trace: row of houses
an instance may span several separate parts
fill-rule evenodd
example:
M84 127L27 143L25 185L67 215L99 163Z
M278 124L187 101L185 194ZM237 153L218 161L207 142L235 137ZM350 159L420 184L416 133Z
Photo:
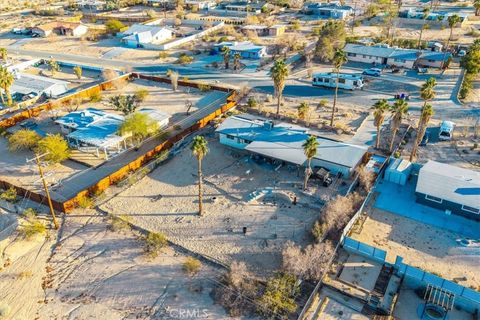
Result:
M425 50L405 49L396 47L392 47L383 44L368 46L361 44L348 43L344 48L349 61L368 63L372 63L380 65L387 65L408 68L413 68L416 66L433 67L440 68L445 64L443 63L452 57L451 53L447 52L441 52L429 50Z
M32 35L42 37L47 37L55 33L59 35L74 36L78 37L83 35L87 33L88 27L81 23L58 21L52 22L36 26L36 27L32 28Z

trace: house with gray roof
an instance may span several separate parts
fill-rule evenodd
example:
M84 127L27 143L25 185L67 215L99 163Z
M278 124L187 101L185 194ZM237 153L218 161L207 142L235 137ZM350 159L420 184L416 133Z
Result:
M411 68L417 65L420 66L441 68L444 62L448 60L451 55L450 53L442 52L437 52L425 50L405 49L391 46L384 44L379 44L368 46L362 44L350 43L345 46L344 50L347 54L348 61L352 61L382 65L389 65L398 67Z
M219 142L230 147L246 151L269 159L273 159L280 163L295 165L302 167L306 165L307 160L302 146L308 137L313 134L309 129L292 124L284 123L274 123L270 120L246 114L228 117L216 130L219 135ZM325 168L333 174L338 174L348 178L362 162L367 151L365 147L345 143L338 141L317 136L319 144L316 155L311 162L312 168Z
M449 214L453 213L474 220L480 221L480 172L470 170L438 162L430 160L420 168L415 192L416 196L417 202L442 210Z
M63 94L69 90L69 82L64 81L41 76L24 73L16 73L14 82L10 89L13 97L15 101L19 102L24 100L24 97L39 97L43 95L50 97L57 97Z
M173 30L167 27L152 25L135 24L119 35L122 37L121 42L125 44L127 47L134 48L140 48L148 44L160 44L173 37Z

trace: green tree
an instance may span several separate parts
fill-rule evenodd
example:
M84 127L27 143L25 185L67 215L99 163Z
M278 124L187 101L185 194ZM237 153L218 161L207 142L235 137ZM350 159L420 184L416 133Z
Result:
M259 312L268 317L283 318L287 319L288 315L297 309L297 305L295 301L295 297L299 292L299 287L295 275L277 273L276 275L269 279L268 279L265 291L258 301L259 305Z
M473 6L475 10L475 16L479 16L480 14L480 0L474 0L473 5Z
M346 37L345 24L343 21L329 20L322 27L319 32L319 37L315 49L315 54L317 58L324 62L331 61L334 57L336 49L343 48L345 44Z
M112 34L115 34L121 31L125 26L121 21L114 19L110 19L105 23L106 31Z
M83 72L82 67L78 66L75 66L73 69L74 73L79 80L82 78L82 74Z
M305 120L306 119L308 115L310 110L310 106L309 106L308 102L304 101L299 105L298 110L298 118Z
M7 61L8 53L6 48L0 48L0 59L4 62L6 63Z
M430 8L427 7L423 9L423 16L422 14L423 20L423 24L422 24L420 32L417 46L420 50L421 47L421 43L424 29L425 30L428 29L428 25L426 22L427 19L430 13Z
M417 134L410 156L410 161L413 161L414 157L416 157L417 150L422 138L425 134L430 120L434 113L433 107L429 104L425 104L422 108L420 117L417 129Z
M231 52L230 48L225 46L226 47L222 47L221 52L223 57L225 68L225 69L229 69L229 64L231 53Z
M139 146L144 139L150 135L156 133L159 128L158 123L152 119L146 113L137 112L128 115L125 120L119 128L119 132L121 136L131 136L136 146Z
M275 92L277 99L277 106L276 115L279 115L281 101L282 99L282 95L285 85L287 79L289 74L289 70L288 67L283 59L277 59L274 63L271 69L270 68L271 77L274 83Z
M304 186L304 190L308 190L307 189L308 180L310 176L312 171L311 166L311 161L313 157L317 154L317 149L319 145L317 138L316 136L310 135L303 144L302 146L304 151L304 153L307 158L307 165L305 169Z
M392 114L391 124L390 122L391 130L391 139L389 149L390 153L393 149L393 145L396 137L396 135L399 129L403 119L406 115L408 111L408 104L405 100L399 99L394 102L393 107L392 105L390 109Z
M49 60L47 63L48 67L49 66L52 76L54 76L56 72L60 71L60 67L58 63L58 62L53 59Z
M338 97L339 78L341 66L347 62L348 61L347 57L346 52L340 49L337 49L333 58L333 63L334 71L337 75L336 80L336 88L335 86L333 105L332 109L330 122L330 126L333 127L334 123L334 118L336 110L336 106Z
M40 137L35 131L27 129L21 129L10 135L8 139L9 147L8 147L10 151L16 151L21 150L32 149L36 146L38 141Z
M49 135L39 141L35 151L40 154L45 154L43 159L49 162L55 163L59 163L67 159L70 155L70 151L66 140L59 134Z
M202 216L203 212L203 192L202 169L202 160L207 154L209 150L208 148L208 144L206 140L203 136L196 136L193 141L191 148L192 154L197 158L198 166L198 195L199 211L199 215Z
M6 68L0 66L0 87L3 91L5 94L7 98L7 106L11 106L13 102L11 97L10 88L13 84L14 83L14 79L13 74L9 72ZM3 104L5 104L5 101L2 93L0 91L0 96Z
M114 96L109 99L109 101L113 108L121 112L125 115L128 115L134 112L138 108L139 102L138 97L134 95L117 95L119 96Z
M233 56L233 66L234 70L239 70L241 66L240 63L241 56L240 53L236 52Z
M373 113L374 119L374 124L376 128L377 133L376 138L375 148L379 148L380 144L380 140L381 126L383 125L385 117L385 113L390 109L390 106L386 99L381 99L375 103L373 107L374 111Z

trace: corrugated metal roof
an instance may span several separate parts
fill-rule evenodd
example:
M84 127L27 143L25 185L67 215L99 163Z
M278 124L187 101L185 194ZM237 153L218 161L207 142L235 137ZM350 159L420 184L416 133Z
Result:
M403 172L407 172L410 170L411 166L411 162L407 160L399 158L397 158L392 161L387 169L389 171Z
M41 94L46 91L53 86L57 85L61 85L65 87L65 91L67 91L68 82L30 74L20 73L22 74L17 74L17 77L11 87L12 94L15 93L28 94L34 92L38 94Z
M302 145L309 136L308 129L296 125L285 123L275 124L270 130L268 127L268 120L250 115L241 115L227 118L218 128L217 132L230 135L251 141L253 141L247 145L246 150L299 165L303 165L307 161ZM319 144L315 158L321 160L351 168L355 167L365 154L367 149L363 147L323 138L317 137Z
M436 197L459 204L469 206L475 208L480 208L480 172L478 172L430 160L420 169L416 190L418 192Z

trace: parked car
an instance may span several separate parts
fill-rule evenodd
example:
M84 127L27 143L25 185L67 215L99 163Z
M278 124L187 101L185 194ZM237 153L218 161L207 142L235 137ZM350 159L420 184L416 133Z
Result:
M429 140L429 133L427 130L422 138L421 143L420 141L420 146L426 146L428 144Z
M414 69L418 72L416 73L427 73L428 71L428 69L426 68L420 67L416 67L416 69Z
M397 99L405 100L409 100L409 94L404 92L400 92L402 93L398 93L394 95L394 98Z
M455 123L451 121L442 121L439 132L439 140L446 141L451 140L452 138Z
M381 76L382 70L378 68L368 68L370 69L366 69L361 73L364 75L373 76L377 77Z
M464 57L466 54L466 50L459 50L457 54L458 57Z

